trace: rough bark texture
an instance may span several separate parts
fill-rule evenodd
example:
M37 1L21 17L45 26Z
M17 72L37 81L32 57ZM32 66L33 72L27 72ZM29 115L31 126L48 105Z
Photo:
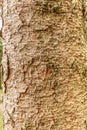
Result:
M2 34L2 30L0 28L0 89L2 89L2 63L1 65L2 57L2 38L1 40ZM1 7L2 3L2 0L0 0L0 19L1 17L1 11L2 5ZM0 22L1 22L1 21L0 20Z
M87 130L87 82L87 63L86 48L84 36L84 23L83 19L84 15L83 4L83 0L46 0L3 0L3 36L4 40L3 45L3 75L4 105L4 130Z
M0 89L2 89L2 44L0 40ZM0 39L1 40L1 39Z

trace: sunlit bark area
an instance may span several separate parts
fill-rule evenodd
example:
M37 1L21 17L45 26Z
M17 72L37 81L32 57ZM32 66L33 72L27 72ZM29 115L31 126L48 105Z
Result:
M87 80L87 48L85 44L84 31L84 8L82 0L69 0L71 1L63 0L50 0L52 1L46 0L3 0L3 55L3 73L4 107L4 130L86 130L87 128Z

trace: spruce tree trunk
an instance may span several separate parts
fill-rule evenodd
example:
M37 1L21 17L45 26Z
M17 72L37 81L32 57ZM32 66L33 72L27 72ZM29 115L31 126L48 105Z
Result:
M46 0L3 0L3 39L4 37L3 46L3 73L4 107L4 130L87 130L87 100L87 77L87 56L84 34L84 19L83 0L74 0L70 1L64 0L50 0L52 1Z

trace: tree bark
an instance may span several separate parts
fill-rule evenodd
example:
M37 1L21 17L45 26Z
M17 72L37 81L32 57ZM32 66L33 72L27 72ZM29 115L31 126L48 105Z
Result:
M87 130L87 91L87 55L87 48L85 44L84 31L84 18L83 1L81 0L72 1L62 0L50 0L52 1L46 0L3 0L3 55L3 83L4 97L3 101L4 107L4 130Z

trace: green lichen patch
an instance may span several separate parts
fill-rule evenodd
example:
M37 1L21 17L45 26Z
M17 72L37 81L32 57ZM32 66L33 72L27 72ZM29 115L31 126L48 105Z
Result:
M29 129L31 130L33 126L33 122L28 118L25 125L26 130L30 130Z

